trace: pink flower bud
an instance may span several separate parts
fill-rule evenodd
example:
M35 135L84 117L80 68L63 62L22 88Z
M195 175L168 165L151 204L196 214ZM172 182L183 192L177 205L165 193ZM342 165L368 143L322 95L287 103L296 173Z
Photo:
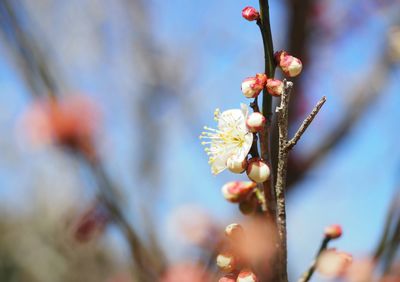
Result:
M276 64L279 66L281 60L286 56L288 56L288 53L286 51L283 50L275 52L274 57Z
M251 114L247 117L246 124L248 128L251 132L258 132L262 130L265 124L266 120L264 116L260 113L259 112L255 112Z
M257 277L252 271L248 270L244 269L246 270L241 270L236 281L239 282L257 282L259 281Z
M267 76L264 74L260 73L253 77L249 77L247 78L242 82L241 89L245 97L250 98L254 98L258 96L265 86L267 80Z
M247 169L247 174L250 179L257 183L262 183L269 179L270 173L270 169L268 165L265 162L258 158L253 158L249 160L249 161Z
M288 54L286 51L278 51L280 52L276 52L274 56L277 64L282 70L286 76L290 77L294 77L300 74L302 70L302 62L297 58Z
M247 6L242 10L242 14L243 18L244 18L249 21L254 21L259 19L260 17L260 15L258 11L253 7Z
M242 226L236 223L232 223L225 228L225 235L229 238L235 241L242 239L244 235L244 231Z
M230 202L235 203L241 202L243 200L251 193L256 186L256 183L249 181L234 181L226 183L222 188L222 191L224 198Z
M321 274L327 277L333 278L342 276L348 269L352 262L352 256L348 253L337 251L334 249L328 249L321 254L317 262L316 270Z
M234 256L232 254L228 253L222 253L217 256L216 261L217 266L219 267L221 271L226 272L230 272L234 270L236 266L236 260Z
M242 160L238 160L238 159L234 157L230 157L227 161L227 167L231 172L241 174L239 173L243 173L246 170L247 166L247 159Z
M219 279L218 282L236 282L236 275L234 274L228 274L224 276Z
M268 79L267 82L266 86L268 93L272 95L273 96L279 96L283 93L284 87L284 85L282 81L277 79Z
M185 281L198 282L211 281L211 277L209 273L207 273L201 265L192 263L192 262L187 261L185 262L179 262L169 266L168 265L165 271L162 275L157 281L162 282L181 282ZM125 282L132 281L132 279L130 279Z
M324 232L326 237L328 237L332 239L335 239L341 237L342 233L342 229L340 225L335 224L330 226L329 226L325 228Z

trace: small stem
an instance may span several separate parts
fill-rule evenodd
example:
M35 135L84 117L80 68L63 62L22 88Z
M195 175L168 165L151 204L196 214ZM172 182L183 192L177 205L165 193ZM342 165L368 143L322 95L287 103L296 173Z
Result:
M312 122L326 101L326 97L324 96L323 96L316 105L312 111L304 121L294 136L287 144L287 149L290 150L295 146L308 127Z
M129 244L131 256L134 262L133 273L139 277L140 281L147 281L155 279L156 275L152 269L148 265L151 260L138 235L131 226L128 220L123 213L118 203L115 188L105 171L104 168L100 162L87 160L98 182L100 191L100 198L104 203L125 236Z
M317 262L322 252L327 249L328 243L330 242L331 238L329 237L325 237L322 242L318 252L310 266L303 274L299 279L298 282L305 282L309 281L315 271Z

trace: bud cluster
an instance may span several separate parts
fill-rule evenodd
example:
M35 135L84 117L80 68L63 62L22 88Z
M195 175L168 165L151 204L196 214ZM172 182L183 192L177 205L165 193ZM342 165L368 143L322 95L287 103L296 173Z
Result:
M241 225L236 223L232 223L225 228L225 235L229 240L232 246L233 251L220 253L216 259L216 263L220 270L226 274L217 281L220 282L255 282L259 281L257 277L251 270L248 266L245 260L241 258L239 249L236 245L240 244L244 240L245 236L244 230Z

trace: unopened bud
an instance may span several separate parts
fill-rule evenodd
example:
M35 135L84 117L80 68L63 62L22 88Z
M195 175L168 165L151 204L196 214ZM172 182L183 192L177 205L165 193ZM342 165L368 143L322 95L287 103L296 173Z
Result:
M282 50L280 51L278 51L274 53L274 58L277 65L279 66L280 62L284 57L289 55L286 51Z
M262 183L269 179L270 173L270 169L268 165L265 162L258 158L253 158L249 160L249 161L247 169L247 174L250 179L257 183Z
M257 282L259 281L257 277L252 271L248 270L241 270L236 281L239 282Z
M222 188L222 193L225 199L229 201L229 202L236 203L240 202L246 198L253 190L256 186L256 183L249 181L233 181L225 184Z
M277 64L282 70L286 76L290 77L294 77L300 74L302 70L302 62L297 58L288 54L286 51L278 51L280 52L276 52L274 56Z
M260 15L258 11L253 7L247 6L242 10L242 14L243 18L244 18L249 21L254 21L259 19L260 17Z
M260 113L259 112L255 112L251 114L247 117L246 124L248 128L251 132L258 132L262 130L265 124L266 120L264 116Z
M329 238L334 239L341 237L342 233L342 229L340 225L335 224L330 226L329 226L325 228L324 232L325 236Z
M255 98L258 96L265 86L267 80L267 76L264 74L259 73L254 77L249 77L244 80L241 85L241 90L245 97L250 98Z
M218 282L236 282L236 278L237 278L235 274L228 274L224 276L219 279Z
M331 278L338 277L342 276L348 269L352 262L352 256L348 253L337 251L334 249L329 249L323 252L322 252L317 262L316 269L319 273L323 275Z
M238 160L238 159L234 157L230 157L227 161L227 167L231 172L241 174L239 173L243 173L246 170L247 166L247 159L242 160Z
M236 223L232 223L225 228L225 235L229 238L235 241L242 239L244 235L244 231L242 226Z
M279 96L283 93L284 89L284 84L281 80L275 79L268 79L267 82L266 86L268 93L272 95L273 96Z
M232 254L228 253L222 253L217 256L216 261L217 266L219 267L221 271L226 272L230 272L234 270L236 266L236 260L234 256Z

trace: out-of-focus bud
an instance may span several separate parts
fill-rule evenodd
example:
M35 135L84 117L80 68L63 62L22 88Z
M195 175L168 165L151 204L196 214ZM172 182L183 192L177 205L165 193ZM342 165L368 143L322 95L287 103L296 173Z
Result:
M268 79L267 82L266 86L268 93L272 95L273 96L279 96L283 93L284 87L284 85L282 81L277 79Z
M265 162L258 158L253 158L249 160L247 170L247 174L250 179L257 183L262 183L269 179L270 173L270 169L268 165Z
M328 249L321 254L317 262L316 270L321 274L325 276L330 278L339 277L345 274L352 261L352 256L348 253L337 251L334 249Z
M194 282L211 282L210 274L204 271L204 266L188 262L178 263L167 267L166 271L163 274L158 281L163 282L185 282L189 281ZM133 280L128 280L131 281Z
M353 262L351 266L347 269L345 281L352 282L378 281L377 277L374 277L374 270L376 267L376 262L372 259L366 258L368 259L357 260ZM383 280L380 281L383 282Z
M254 21L259 19L260 18L260 14L259 13L254 7L248 6L242 10L242 14L243 18L244 18L249 21Z
M267 80L267 76L264 74L260 73L253 77L249 77L244 80L241 85L241 90L245 97L250 98L255 98L258 96L265 86Z
M232 223L225 228L225 234L226 236L234 241L236 241L241 240L244 236L244 232L243 228L240 224L234 223Z
M231 272L235 269L236 265L236 260L234 256L232 254L228 253L222 253L217 256L216 261L217 266L219 267L221 271L226 272Z
M239 282L257 282L259 281L256 275L250 270L244 269L246 270L241 270L238 276L236 281Z
M240 202L246 198L253 190L256 186L256 183L249 181L233 181L225 184L222 188L222 193L225 199L229 201L229 202L236 203Z
M74 225L73 230L73 235L75 239L81 243L85 243L95 238L101 234L105 228L110 219L109 215L106 209L102 205L96 204L91 207L83 214L79 217Z
M242 160L238 160L238 159L234 157L230 157L227 161L227 167L231 172L241 174L239 173L243 173L246 170L247 166L247 159Z
M42 100L32 105L24 115L22 119L22 125L30 140L36 145L54 143L68 147L82 152L91 158L95 158L95 150L92 141L93 137L97 134L100 122L100 111L95 102L84 96L73 95L59 100Z
M331 225L325 228L324 232L325 236L329 238L334 239L341 237L342 233L342 229L340 225L334 224L335 225Z
M173 238L182 242L191 244L197 246L206 246L213 242L216 238L215 234L219 231L213 219L205 209L199 206L192 204L184 204L186 205L179 206L171 212L167 218L167 224L168 232L171 236Z
M255 196L254 194L250 197L244 200L239 203L239 209L242 214L247 215L251 214L256 211L258 205L258 201Z
M302 62L297 58L288 54L286 51L277 51L274 56L277 64L282 70L286 76L290 77L294 77L300 74L302 70Z
M236 282L237 275L233 274L228 274L224 276L219 279L218 282Z
M233 274L228 274L224 276L219 279L218 282L236 282L236 276Z
M249 115L246 121L246 124L249 130L254 133L262 130L265 124L266 120L264 116L260 113L258 112L254 112Z

